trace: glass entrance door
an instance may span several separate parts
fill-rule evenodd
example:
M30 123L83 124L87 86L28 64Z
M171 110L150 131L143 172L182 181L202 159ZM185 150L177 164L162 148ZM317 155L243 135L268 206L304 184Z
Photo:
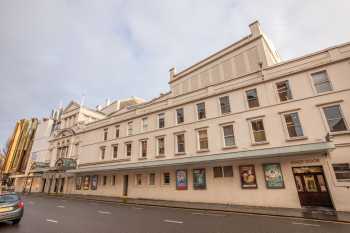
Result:
M45 192L45 188L47 179L43 179L43 183L41 192Z
M65 178L61 178L60 187L60 188L59 192L62 193L63 193L65 181Z
M127 196L128 194L128 175L124 175L124 176L123 180L124 178L123 185L123 196Z
M318 206L329 207L333 208L333 206L328 190L327 184L324 176L322 166L311 166L309 167L297 167L293 168L293 171L295 179L296 186L301 204L303 206Z

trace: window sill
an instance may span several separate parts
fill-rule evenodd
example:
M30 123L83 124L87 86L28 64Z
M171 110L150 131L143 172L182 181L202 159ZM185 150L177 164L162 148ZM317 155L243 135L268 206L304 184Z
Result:
M261 106L254 106L252 107L248 106L248 110L257 109L263 107Z
M231 146L226 146L222 147L223 150L234 149L236 149L238 147L235 145Z
M186 155L186 152L179 152L174 154L176 155L174 156L179 156Z
M233 178L233 176L222 176L220 177L212 177L216 180L217 178L218 180L221 179L226 179Z
M287 100L282 100L278 99L278 102L281 103L286 103L291 102L295 99L292 98Z
M165 155L158 155L156 156L154 157L156 158L165 158Z
M255 146L256 146L269 144L269 142L268 141L265 141L261 142L255 142L250 145Z
M286 139L287 142L290 141L305 140L309 138L306 136L301 136L299 137L294 137Z
M115 162L120 162L129 161L132 159L130 158L122 158L120 159L114 159Z
M200 149L202 150L197 150L197 153L209 152L209 149Z
M349 179L346 179L342 180L336 180L336 185L334 186L339 187L343 187L349 189L350 187L350 181Z
M330 136L334 136L343 135L350 134L350 130L344 130L344 131L330 132L329 134Z
M315 92L315 96L324 95L325 94L329 94L333 92L334 92L334 90L319 92L318 93L316 89Z
M138 160L147 160L147 157L139 157Z

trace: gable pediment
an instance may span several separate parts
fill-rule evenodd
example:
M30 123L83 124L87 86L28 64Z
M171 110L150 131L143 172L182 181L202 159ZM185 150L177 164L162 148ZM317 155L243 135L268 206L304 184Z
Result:
M76 110L80 108L80 106L77 102L73 101L71 101L68 106L64 109L63 113L65 113L70 112Z
M70 128L66 128L68 129L64 129L59 131L58 130L55 136L55 138L66 137L70 136L74 136L76 134L75 130L74 130Z

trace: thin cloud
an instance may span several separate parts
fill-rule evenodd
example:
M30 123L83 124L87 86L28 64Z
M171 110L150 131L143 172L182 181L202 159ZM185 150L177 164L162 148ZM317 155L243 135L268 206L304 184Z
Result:
M215 1L204 0L198 1L125 1L26 1L6 0L0 2L0 77L1 81L0 102L0 144L4 145L18 119L47 116L52 108L58 107L60 101L66 104L72 99L79 101L84 93L87 105L94 106L101 103L107 98L116 99L137 96L148 99L168 90L168 69L173 66L180 70L239 39L249 33L248 24L257 19L261 22L263 29L272 40L284 59L295 57L346 41L350 36L347 24L348 13L350 9L350 2L346 1L233 1L229 0Z

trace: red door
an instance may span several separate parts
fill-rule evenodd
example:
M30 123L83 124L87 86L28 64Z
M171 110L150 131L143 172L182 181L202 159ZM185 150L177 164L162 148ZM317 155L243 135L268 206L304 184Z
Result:
M321 166L309 166L307 167L294 167L293 170L295 180L301 205L304 206L315 206L328 207L333 208L332 200L329 194L326 180Z

